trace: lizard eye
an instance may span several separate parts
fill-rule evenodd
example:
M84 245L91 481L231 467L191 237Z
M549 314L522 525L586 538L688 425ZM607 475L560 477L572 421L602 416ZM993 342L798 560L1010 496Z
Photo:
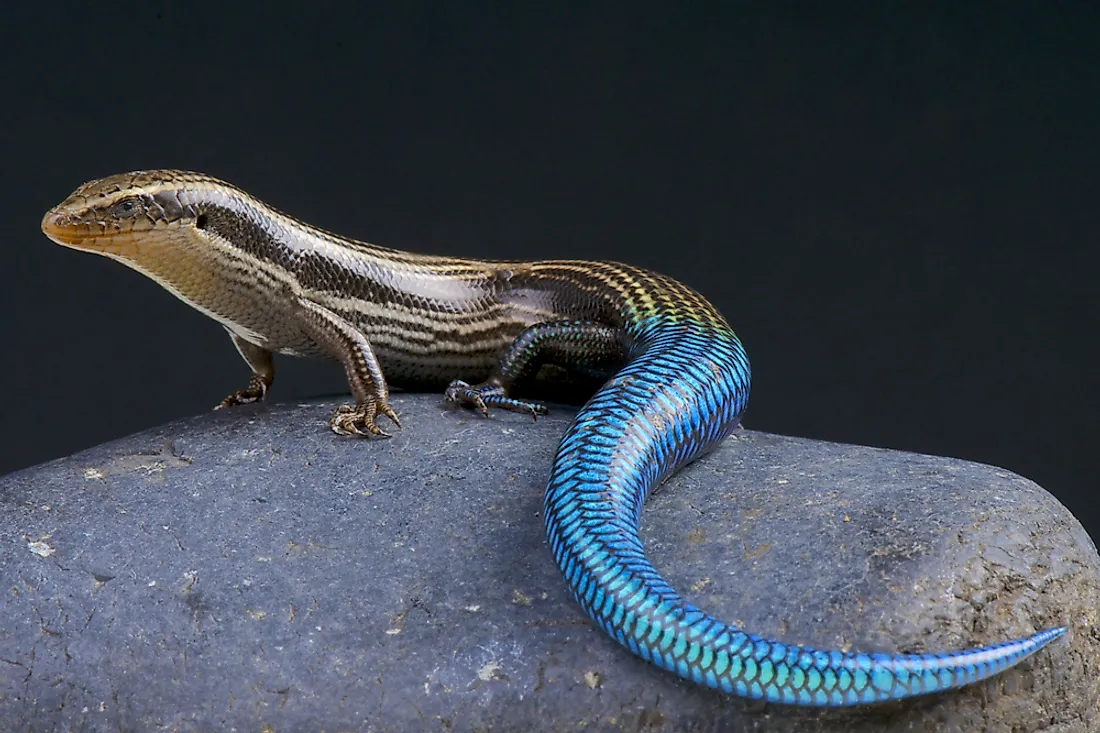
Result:
M135 214L138 210L138 206L136 202L133 198L126 198L115 204L111 209L112 215L118 218L126 218Z

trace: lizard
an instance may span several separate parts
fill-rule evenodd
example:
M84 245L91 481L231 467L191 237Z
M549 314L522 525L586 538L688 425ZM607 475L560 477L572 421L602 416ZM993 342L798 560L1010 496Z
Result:
M638 532L642 508L651 491L684 465L707 452L738 427L748 401L751 368L743 345L722 314L697 291L667 276L621 263L577 260L487 261L411 253L341 236L293 218L227 182L201 173L163 169L118 174L87 182L43 216L42 231L56 244L112 258L148 277L223 326L252 373L247 387L224 398L218 408L264 400L274 377L273 354L336 358L345 369L353 403L338 406L328 424L337 435L388 437L379 419L401 426L389 399L389 386L442 389L444 400L488 414L491 407L542 416L548 407L523 395L546 367L593 379L597 385L563 434L551 466L543 500L545 533L554 559L573 597L596 624L629 651L687 680L742 697L795 705L829 707L861 705L960 688L1008 669L1065 633L1065 627L1046 628L1014 640L956 652L897 654L817 649L766 638L715 618L682 598L647 560Z

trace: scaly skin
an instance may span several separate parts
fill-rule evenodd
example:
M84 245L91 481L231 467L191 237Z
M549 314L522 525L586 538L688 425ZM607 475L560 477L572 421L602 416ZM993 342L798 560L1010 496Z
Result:
M274 377L272 353L337 357L345 366L355 403L339 407L329 423L335 432L348 435L387 435L375 420L383 414L400 427L388 400L388 383L417 387L446 384L445 398L486 412L494 407L544 415L547 407L522 397L523 388L539 384L547 368L565 367L573 378L601 385L579 411L560 442L545 493L545 525L553 556L579 604L611 637L636 654L684 678L743 697L810 706L845 706L897 699L961 687L1010 667L1065 633L1061 626L1003 644L947 654L889 655L816 650L762 638L717 620L683 600L646 560L638 533L641 508L650 491L670 474L716 445L738 425L749 395L750 368L742 345L723 317L698 293L667 277L617 263L572 261L493 262L415 255L340 237L291 218L228 184L205 175L176 171L145 171L118 175L85 184L43 218L43 232L60 244L110 257L142 272L223 325L254 373L247 388L224 399L220 407L262 400Z

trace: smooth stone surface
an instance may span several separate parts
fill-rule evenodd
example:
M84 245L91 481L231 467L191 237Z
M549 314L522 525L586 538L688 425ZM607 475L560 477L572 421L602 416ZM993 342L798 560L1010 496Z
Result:
M818 711L746 702L693 686L630 655L593 626L568 594L545 544L540 505L551 456L572 411L563 407L535 423L520 415L496 412L490 420L444 407L437 395L395 395L394 403L406 427L391 440L340 439L325 428L334 401L235 408L174 423L0 479L0 718L9 730L618 731L1100 731L1097 614L1100 604L1100 560L1090 539L1069 512L1038 486L1004 470L955 460L739 431L711 454L673 477L648 503L641 530L653 562L688 598L722 618L785 641L877 651L942 651L1003 640L1062 623L1070 633L1011 672L961 691L862 710Z

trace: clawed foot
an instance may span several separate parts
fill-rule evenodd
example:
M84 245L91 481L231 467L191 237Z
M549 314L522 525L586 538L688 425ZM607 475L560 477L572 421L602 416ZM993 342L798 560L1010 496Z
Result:
M329 422L330 427L337 435L366 437L372 435L389 438L393 435L382 430L376 423L375 418L380 414L389 418L400 429L402 427L395 412L387 402L372 399L368 402L357 405L340 405L332 415Z
M255 403L263 398L263 395L255 393L249 390L243 390L234 393L228 396L219 403L214 409L218 410L233 406Z
M250 404L264 399L268 384L254 376L250 382L247 389L235 392L224 399L213 409L217 410L238 405Z
M534 418L547 415L549 411L545 405L538 402L511 398L506 395L502 386L485 383L477 385L472 385L460 380L454 380L447 388L444 394L445 401L454 404L469 405L478 410L484 416L488 416L489 407L506 409L530 415Z

